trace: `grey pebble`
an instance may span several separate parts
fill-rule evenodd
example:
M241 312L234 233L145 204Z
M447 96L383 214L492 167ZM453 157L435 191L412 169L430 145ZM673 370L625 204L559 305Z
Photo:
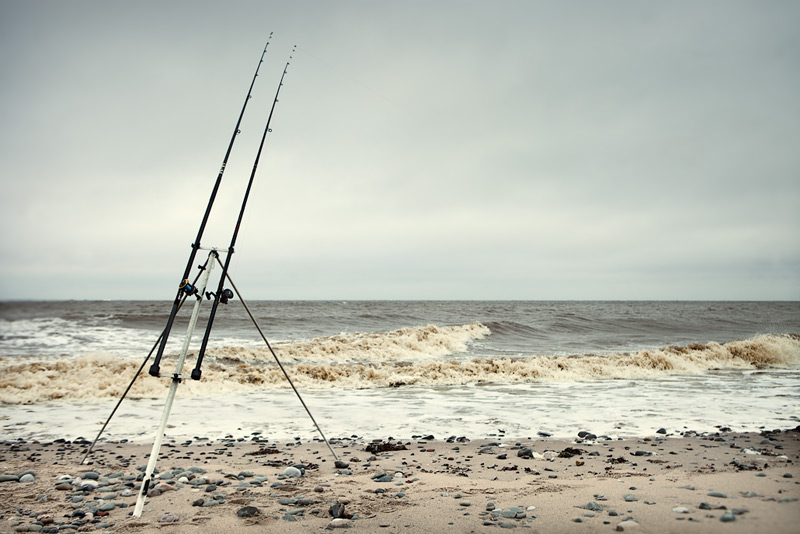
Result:
M260 510L258 508L251 506L245 506L237 511L237 516L245 518L253 517L260 514Z
M729 510L724 512L720 519L723 522L731 522L736 520L735 515L732 511Z
M294 467L288 467L284 470L283 474L289 477L294 478L300 478L302 475L302 473L298 468Z
M158 519L159 524L160 523L175 523L179 521L179 516L172 514L168 513L163 515Z

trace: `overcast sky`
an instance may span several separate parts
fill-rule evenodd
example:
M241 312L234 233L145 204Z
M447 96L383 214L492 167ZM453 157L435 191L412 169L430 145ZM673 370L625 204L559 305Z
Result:
M267 35L274 33L202 244L226 248L281 71L296 44L232 262L232 278L248 299L800 299L800 3L793 1L492 1L319 2L0 0L0 226L0 298L172 299Z

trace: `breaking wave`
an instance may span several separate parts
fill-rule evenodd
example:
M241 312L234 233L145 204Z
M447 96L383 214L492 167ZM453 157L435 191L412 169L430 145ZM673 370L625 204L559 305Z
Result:
M347 363L429 359L463 352L467 350L469 342L484 338L492 332L479 322L467 325L438 327L433 325L401 329L389 332L361 333L343 333L338 335L304 341L281 342L273 344L282 362L295 363L326 362ZM273 357L267 348L224 347L212 350L209 354L218 361L226 363L247 363L273 361Z
M715 342L603 355L590 354L570 356L533 355L524 357L458 358L454 356L467 350L468 344L489 334L489 330L479 322L470 325L447 327L426 326L372 334L346 334L313 340L283 343L276 347L279 357L299 389L337 388L354 389L411 386L443 386L481 383L510 384L514 383L656 378L674 375L695 375L714 370L746 370L793 368L800 365L800 337L792 335L765 335L721 344ZM97 352L77 358L34 362L0 358L0 402L18 404L58 400L90 400L120 397L141 363ZM186 380L178 391L179 397L209 396L266 389L289 388L288 383L269 353L259 349L227 347L209 353L201 381ZM170 381L142 373L128 395L133 398L159 398L164 395ZM172 362L165 359L161 367L168 369ZM194 360L187 359L187 369Z

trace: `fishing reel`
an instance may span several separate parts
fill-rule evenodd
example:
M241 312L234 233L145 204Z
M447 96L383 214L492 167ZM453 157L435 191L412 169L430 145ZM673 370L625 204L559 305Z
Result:
M235 296L232 290L226 288L222 292L219 297L219 302L223 304L227 304L229 299L231 299ZM207 300L211 300L212 297L216 298L216 294L212 292L207 292L205 293Z
M190 283L188 279L184 279L179 286L180 291L181 290L188 296L197 295L198 291L197 287L191 283Z

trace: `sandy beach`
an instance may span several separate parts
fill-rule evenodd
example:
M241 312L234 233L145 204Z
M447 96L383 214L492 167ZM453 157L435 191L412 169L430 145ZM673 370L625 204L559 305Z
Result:
M100 442L84 466L79 464L89 444L82 442L2 442L0 453L0 532L59 532L82 531L119 532L307 532L348 527L353 532L484 532L516 528L547 532L795 532L800 518L800 429L735 434L723 428L713 434L663 433L637 439L613 439L589 435L566 442L545 437L471 441L467 437L419 436L408 439L333 438L332 443L340 459L337 465L323 441L272 442L253 436L214 441L200 439L164 443L158 462L157 484L138 519L131 515L151 444Z

